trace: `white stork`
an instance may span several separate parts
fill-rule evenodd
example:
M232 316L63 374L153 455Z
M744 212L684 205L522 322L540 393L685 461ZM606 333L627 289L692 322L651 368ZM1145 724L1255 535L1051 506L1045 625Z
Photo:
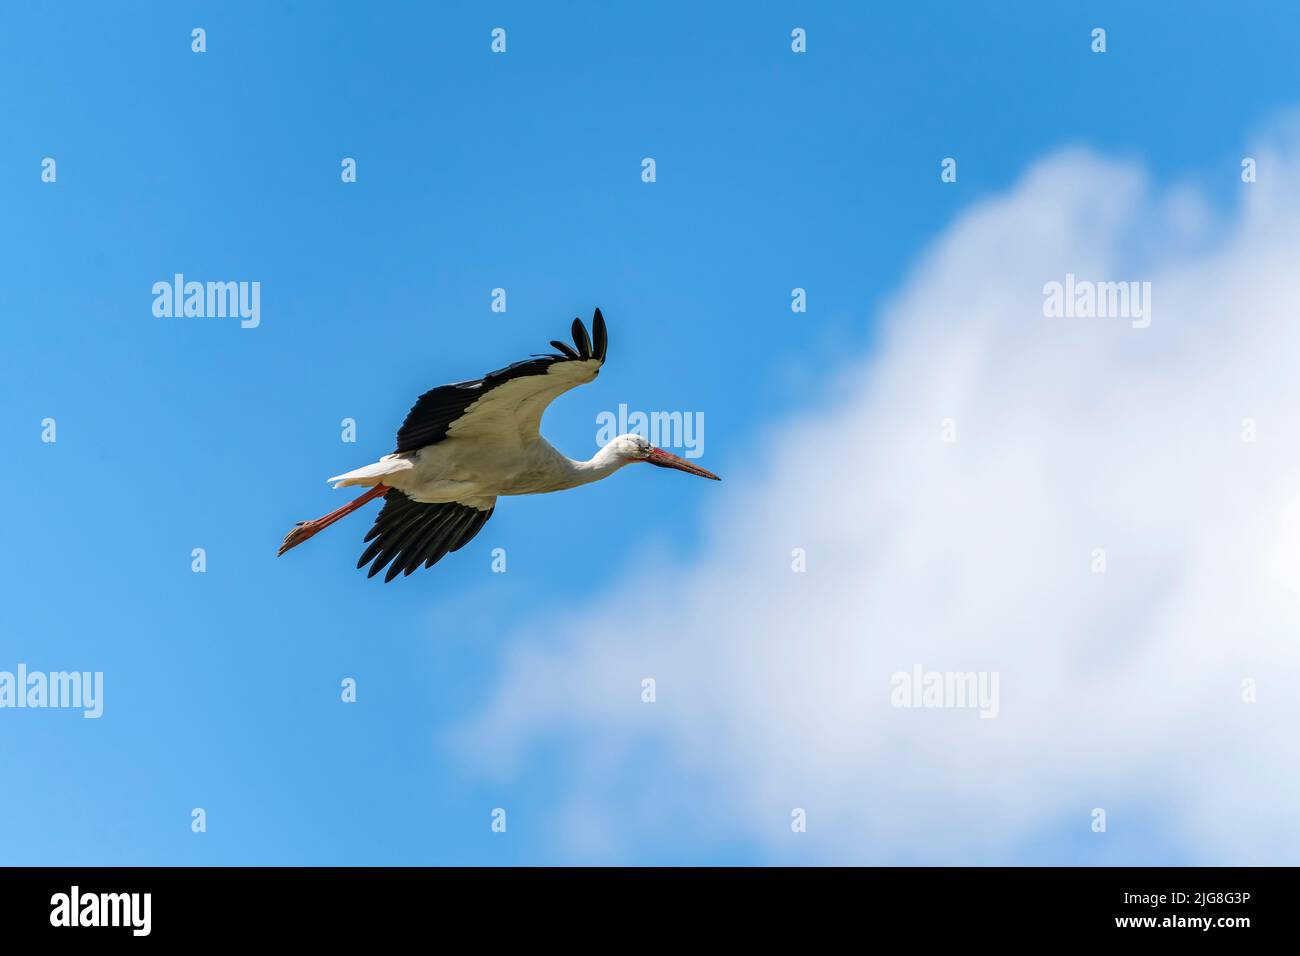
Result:
M541 417L555 397L598 376L607 352L607 331L599 308L593 313L593 339L577 317L572 324L573 347L557 340L550 343L559 354L538 355L490 373L481 379L439 386L421 395L397 433L397 449L377 462L329 479L335 487L366 486L371 489L343 507L318 519L298 523L282 541L280 555L381 495L386 501L364 541L369 542L356 567L370 563L370 578L387 566L386 583L401 573L408 575L423 563L426 568L470 542L493 513L497 497L550 492L595 482L634 462L644 462L715 480L719 477L659 448L636 434L619 435L587 461L574 461L559 452L538 434Z

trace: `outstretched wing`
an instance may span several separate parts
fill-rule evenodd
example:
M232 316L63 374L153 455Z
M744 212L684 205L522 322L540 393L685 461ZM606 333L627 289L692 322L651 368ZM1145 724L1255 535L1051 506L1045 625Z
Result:
M550 343L558 352L520 361L490 373L482 379L439 386L420 396L397 433L397 453L408 452L440 442L448 437L491 438L497 441L527 441L537 436L543 412L554 398L576 386L594 380L604 362L607 348L607 332L602 314L598 308L593 314L591 338L580 319L575 318L572 326L573 346L556 340Z
M452 503L425 503L417 501L399 490L393 489L386 494L384 505L364 540L370 543L356 565L360 568L373 561L367 577L373 577L387 565L386 583L401 573L410 574L423 562L427 569L448 553L459 550L479 532L494 510L496 497L475 498Z

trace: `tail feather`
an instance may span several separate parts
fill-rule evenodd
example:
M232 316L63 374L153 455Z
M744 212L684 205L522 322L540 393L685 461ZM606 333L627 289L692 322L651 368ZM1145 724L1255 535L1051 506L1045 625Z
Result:
M380 484L384 478L395 473L411 469L415 464L405 455L387 455L379 461L328 479L336 488L359 485L364 486L374 486Z

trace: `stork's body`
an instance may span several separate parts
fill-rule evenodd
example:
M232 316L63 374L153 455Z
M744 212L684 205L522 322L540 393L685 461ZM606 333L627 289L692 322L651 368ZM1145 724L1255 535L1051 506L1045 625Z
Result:
M423 561L427 567L468 543L491 515L498 497L560 491L599 480L627 465L640 460L717 480L716 476L655 447L636 434L617 436L588 461L570 460L539 435L540 418L551 401L565 391L596 378L605 358L607 339L603 317L597 309L593 318L594 344L579 319L573 322L574 347L553 340L559 354L533 357L489 374L482 379L442 386L421 396L398 432L397 450L377 462L330 479L336 487L365 486L372 489L339 510L314 521L300 523L285 538L280 555L379 495L387 500L366 540L374 540L358 562L358 568L373 560L370 576L389 565L386 581L401 573L410 574Z
M576 461L564 456L540 436L534 441L511 447L453 439L413 452L389 455L374 464L330 479L336 487L387 485L425 502L450 502L472 497L491 497L533 494L564 490L601 479L629 462L603 449L589 461Z

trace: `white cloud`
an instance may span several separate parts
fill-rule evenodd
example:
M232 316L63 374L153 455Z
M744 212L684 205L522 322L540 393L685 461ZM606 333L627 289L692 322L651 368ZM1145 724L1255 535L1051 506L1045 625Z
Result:
M1300 167L1287 152L1258 152L1260 176L1231 213L1217 216L1192 188L1155 189L1138 168L1073 151L1037 163L1011 192L973 208L939 238L886 311L879 348L843 369L820 410L760 436L767 470L719 464L728 503L707 530L702 554L682 568L663 563L630 578L558 632L517 638L495 694L463 736L491 767L562 737L572 744L560 848L577 856L614 859L651 838L696 860L707 846L757 845L761 858L869 862L994 862L1037 853L1062 834L1123 842L1133 858L1157 862L1171 843L1196 862L1298 862L1300 783L1300 423ZM982 721L974 711L891 708L890 675L919 663L929 669L999 672L1000 716ZM1124 319L1045 319L1042 285L1065 277L1152 282L1153 324L1137 331ZM1091 808L1108 808L1108 834L1088 833ZM790 833L791 808L808 808L808 833ZM658 680L658 703L639 702L642 677ZM790 550L807 549L808 573L791 573ZM1259 703L1241 702L1242 679L1257 680ZM1107 573L1090 572L1093 548L1106 549ZM955 420L957 442L940 441L942 419ZM1255 443L1241 441L1245 418L1258 423Z

